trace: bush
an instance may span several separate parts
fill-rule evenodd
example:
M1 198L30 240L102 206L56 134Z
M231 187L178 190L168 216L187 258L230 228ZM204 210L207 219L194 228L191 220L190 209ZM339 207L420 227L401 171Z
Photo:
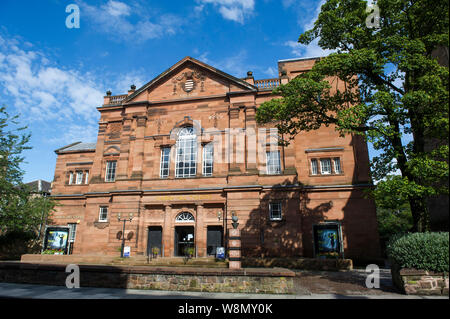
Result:
M29 253L39 253L41 248L41 240L35 240L36 235L32 232L18 231L12 231L0 235L0 260L20 260L21 255Z
M394 236L389 242L387 246L387 253L391 262L400 268L410 268L440 272L449 272L449 232L436 232L434 233L410 233L410 234Z

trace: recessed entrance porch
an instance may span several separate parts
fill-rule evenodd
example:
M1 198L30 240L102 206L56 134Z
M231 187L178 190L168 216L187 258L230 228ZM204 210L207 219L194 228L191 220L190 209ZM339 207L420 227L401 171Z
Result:
M189 248L195 248L194 233L194 226L175 226L175 231L174 256L189 256ZM195 257L195 249L193 254Z

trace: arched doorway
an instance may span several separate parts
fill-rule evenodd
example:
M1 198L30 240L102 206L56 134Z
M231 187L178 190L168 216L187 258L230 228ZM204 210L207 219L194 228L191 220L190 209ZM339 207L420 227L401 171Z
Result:
M174 256L184 256L188 255L188 248L195 248L195 233L193 224L195 223L194 217L191 213L187 212L183 212L176 216L175 223L176 223L175 230Z

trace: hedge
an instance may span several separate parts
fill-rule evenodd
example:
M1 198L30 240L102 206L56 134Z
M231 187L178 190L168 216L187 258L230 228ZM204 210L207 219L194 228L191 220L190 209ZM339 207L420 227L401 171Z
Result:
M426 233L411 233L403 235L394 236L388 243L387 248L387 253L392 263L401 268L411 268L423 270L427 270L437 272L449 272L449 232L428 232Z

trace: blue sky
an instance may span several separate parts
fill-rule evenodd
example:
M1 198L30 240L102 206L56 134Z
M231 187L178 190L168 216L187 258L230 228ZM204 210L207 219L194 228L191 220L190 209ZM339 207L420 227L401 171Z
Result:
M298 57L320 56L327 54L314 43L306 47L296 43L298 36L312 25L319 11L321 1L267 0L191 0L155 1L133 0L129 1L109 0L46 0L34 1L0 0L0 91L2 102L12 114L20 113L22 122L28 126L32 136L31 145L33 149L25 153L26 162L23 166L25 183L36 179L52 180L56 161L55 149L76 141L95 142L99 116L96 107L101 105L106 91L110 90L115 94L126 93L131 84L141 86L184 57L191 56L238 77L244 77L250 69L257 79L277 77L277 60ZM80 9L80 28L67 28L65 22L68 15L65 7L70 4L77 4Z

